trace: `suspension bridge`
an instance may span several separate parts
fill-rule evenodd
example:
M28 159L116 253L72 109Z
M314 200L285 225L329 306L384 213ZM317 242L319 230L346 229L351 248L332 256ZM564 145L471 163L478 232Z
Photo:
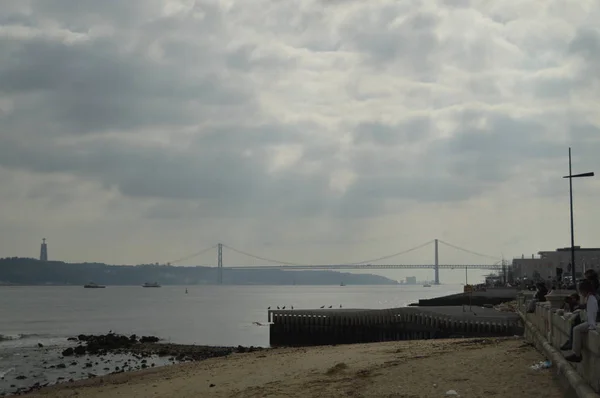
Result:
M505 266L503 261L496 257L471 251L438 239L435 239L425 243L406 250L388 255L353 263L337 264L302 264L268 258L252 254L221 243L216 244L188 256L171 261L167 264L177 264L190 260L210 251L216 249L217 255L217 275L218 283L222 284L224 270L264 270L268 269L279 270L360 270L402 269L434 269L434 280L436 285L440 283L439 274L439 269L492 270L503 270ZM491 264L439 264L439 243L457 250L477 256L497 261ZM377 262L394 258L428 246L434 244L434 262L430 264L381 264ZM223 255L223 249L227 249L238 254L269 263L274 263L277 265L240 265L224 266Z

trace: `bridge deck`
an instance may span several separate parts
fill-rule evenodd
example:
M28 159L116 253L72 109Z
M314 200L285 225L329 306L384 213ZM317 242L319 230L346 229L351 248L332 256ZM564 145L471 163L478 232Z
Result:
M339 265L260 265L238 266L233 266L221 267L224 269L278 269L301 270L322 270L343 269L347 270L356 269L437 269L466 269L493 270L501 270L503 266L499 265L473 264L461 265L455 265L439 264L441 265L429 264L420 265L414 264L405 265L383 264L361 264Z

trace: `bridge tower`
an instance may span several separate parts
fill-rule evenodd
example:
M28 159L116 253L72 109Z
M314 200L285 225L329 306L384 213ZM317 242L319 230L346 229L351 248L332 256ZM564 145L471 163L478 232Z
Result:
M217 282L220 286L223 282L223 258L222 253L223 245L222 243L218 243L218 254L217 275Z
M434 278L435 282L434 283L435 285L439 285L440 284L439 277L439 265L438 246L438 239L435 239L435 261L434 274L435 274Z

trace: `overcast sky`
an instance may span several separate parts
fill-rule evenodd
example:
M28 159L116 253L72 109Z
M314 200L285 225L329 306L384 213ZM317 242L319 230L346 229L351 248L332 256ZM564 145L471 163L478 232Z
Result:
M252 254L299 263L346 263L384 256L437 238L471 250L506 258L569 245L568 182L560 177L568 173L567 147L574 147L574 172L600 171L600 6L596 0L443 0L431 1L353 0L252 1L82 0L2 0L0 18L0 256L38 256L41 239L48 238L50 259L118 263L169 262L220 242ZM600 177L575 182L576 242L584 246L598 246ZM494 262L442 246L440 262ZM387 263L432 263L432 245ZM226 250L224 263L258 263ZM215 263L215 251L189 262L193 264Z

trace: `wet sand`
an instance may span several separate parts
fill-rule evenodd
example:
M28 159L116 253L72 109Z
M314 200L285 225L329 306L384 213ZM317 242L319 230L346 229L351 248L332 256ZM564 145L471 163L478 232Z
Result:
M168 397L179 398L208 396L213 397L390 397L419 398L444 397L449 390L455 390L461 397L489 397L526 398L531 397L562 398L565 394L554 379L555 369L533 370L529 367L545 359L533 347L520 338L491 339L430 340L269 350L247 353L235 353L226 357L111 375L46 388L26 396L47 398L88 397Z
M111 353L102 356L94 355L64 357L60 354L64 347L30 348L18 348L4 349L0 361L3 365L0 374L0 396L26 391L36 386L49 385L75 380L91 378L116 372L127 371L132 371L149 367L158 367L182 362L173 356L166 356L162 357L154 354L141 355L133 352Z
M223 347L162 343L156 336L147 336L140 338L134 335L128 337L111 333L104 335L82 335L55 341L56 345L47 347L41 344L33 347L3 347L0 351L0 397L9 394L29 392L51 385L112 374L127 372L193 361L201 361L206 359L226 356L230 354L257 351L263 348L249 347Z

